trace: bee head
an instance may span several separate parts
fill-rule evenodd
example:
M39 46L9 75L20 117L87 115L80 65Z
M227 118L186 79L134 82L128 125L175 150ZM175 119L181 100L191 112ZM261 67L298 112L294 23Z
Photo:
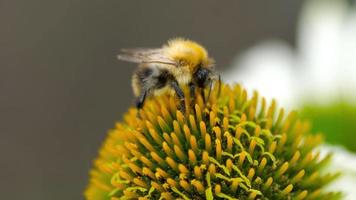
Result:
M166 46L164 46L167 50L168 57L177 62L181 66L188 66L191 70L192 71L196 71L196 70L199 66L203 66L207 68L212 65L213 65L213 61L212 59L208 57L208 53L206 49L204 47L197 43L193 41L185 39L179 38L175 38L177 39L170 40Z
M221 80L220 75L208 68L200 67L193 73L193 75L192 79L194 84L200 88L209 88L208 98L209 98L212 87L213 82L217 81L218 85L218 96L220 95L221 85Z
M204 88L211 84L212 80L213 81L212 77L212 73L209 69L205 68L198 68L198 69L193 75L193 79L196 85L201 88Z

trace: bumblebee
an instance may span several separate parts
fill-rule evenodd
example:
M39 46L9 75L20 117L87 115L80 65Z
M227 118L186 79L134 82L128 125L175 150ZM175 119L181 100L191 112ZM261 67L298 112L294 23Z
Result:
M122 49L117 59L130 62L139 63L137 70L134 73L132 77L132 85L134 93L136 97L136 105L137 109L141 109L143 106L146 98L160 95L166 93L176 94L180 101L180 110L185 112L185 99L184 92L180 87L189 85L190 95L194 100L195 91L199 88L205 101L204 89L209 87L208 97L209 97L213 82L216 80L220 80L220 76L215 73L214 60L208 56L207 50L199 44L191 40L180 38L169 40L169 41L160 48L144 48Z

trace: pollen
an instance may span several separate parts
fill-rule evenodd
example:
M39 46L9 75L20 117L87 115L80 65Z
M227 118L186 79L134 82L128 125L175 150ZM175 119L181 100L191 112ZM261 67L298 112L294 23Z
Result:
M124 121L117 123L116 128L110 131L91 170L89 182L85 194L86 199L90 200L143 199L296 199L332 199L337 197L338 193L328 191L325 186L337 177L337 173L333 174L324 174L322 170L331 155L321 157L315 149L321 141L321 136L309 134L309 124L300 120L295 112L287 113L273 101L269 104L255 92L250 97L244 88L239 85L229 86L222 83L222 90L218 96L218 89L214 88L208 100L204 103L199 93L195 94L197 100L195 105L187 106L187 110L184 114L178 110L179 101L175 97L168 94L161 97L148 100L137 118L137 109L130 108L124 117ZM186 95L189 100L189 90L185 88Z

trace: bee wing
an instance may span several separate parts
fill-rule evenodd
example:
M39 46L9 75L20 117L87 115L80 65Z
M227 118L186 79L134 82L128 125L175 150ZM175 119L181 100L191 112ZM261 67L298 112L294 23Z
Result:
M166 56L165 57L163 49L157 48L156 49L150 48L136 48L132 49L122 49L121 52L123 52L116 57L120 60L137 63L160 63L173 65L177 66L177 63Z

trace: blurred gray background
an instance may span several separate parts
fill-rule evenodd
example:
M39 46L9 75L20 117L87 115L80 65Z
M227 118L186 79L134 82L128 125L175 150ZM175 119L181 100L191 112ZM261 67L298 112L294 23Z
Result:
M181 36L195 40L206 46L212 56L216 59L218 70L227 68L235 55L258 42L268 38L279 38L293 45L298 14L303 1L289 0L251 1L175 1L171 0L145 1L132 0L128 1L115 0L93 1L73 0L52 1L38 0L0 0L0 195L0 199L44 199L48 200L81 199L88 180L88 172L108 129L112 128L115 122L121 119L122 115L133 102L130 80L134 65L116 60L116 55L121 47L152 47L159 46L169 38Z

